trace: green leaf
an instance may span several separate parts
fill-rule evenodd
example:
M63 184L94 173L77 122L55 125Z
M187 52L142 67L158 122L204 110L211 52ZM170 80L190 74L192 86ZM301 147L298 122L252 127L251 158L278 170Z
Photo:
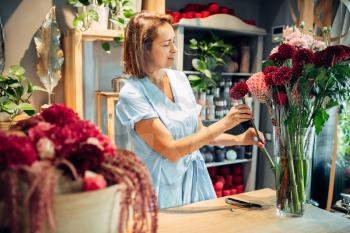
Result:
M210 71L208 69L204 69L206 70L203 70L203 73L207 78L212 79L212 75Z
M1 96L0 99L0 104L1 104L5 101L9 99L9 97L7 96Z
M201 60L196 58L192 60L192 66L198 71L203 72L206 68L206 64Z
M16 76L20 76L24 75L25 71L26 70L22 67L17 65L12 65L10 68L9 73L14 75Z
M188 77L189 81L191 81L202 80L200 79L202 78L197 75L189 75Z
M124 36L117 36L118 37L114 37L113 41L114 40L117 44L122 43L124 38L122 37Z
M34 115L35 114L35 110L31 104L27 103L22 103L18 105L18 109L22 110L23 111L30 116Z
M16 88L21 87L21 84L19 83L13 83L8 86L11 88Z
M89 0L79 0L80 3L86 6L90 5L90 4Z
M42 91L48 93L48 92L49 91L44 88L39 86L33 85L35 86L32 86L33 91Z
M122 1L122 5L123 7L129 5L131 3L127 0L123 0L125 1Z
M8 77L0 75L0 82L3 82L8 80Z
M317 135L318 134L321 132L324 125L329 118L329 114L327 113L325 109L321 108L320 108L315 111L314 121L314 125L316 130Z
M104 51L105 49L106 53L111 54L110 46L109 42L102 42L101 45Z
M190 43L191 44L195 46L199 45L198 44L197 40L193 38L189 41Z
M338 102L336 100L332 99L330 99L330 100L326 105L325 109L329 109L338 105Z
M75 5L78 3L78 0L68 0L68 2L67 0L68 4Z
M93 9L92 9L88 11L88 15L95 21L98 22L99 20L99 16L97 12Z
M27 91L25 92L30 93L34 92L33 91L33 86L31 82L29 80L28 82Z
M327 74L326 69L322 68L323 69L320 69L315 81L315 82L319 87L321 90L325 90L326 88L326 86L328 78Z
M81 19L77 17L75 19L74 17L73 23L73 27L78 30L82 28L84 24L82 19Z
M124 16L129 19L135 15L134 11L131 9L126 9L128 10L124 10L123 13Z
M193 50L197 50L198 49L197 45L191 44L189 44L189 48Z
M16 104L9 100L5 101L4 100L2 107L3 105L3 109L6 109L8 111L13 111L13 112L17 110L18 106Z

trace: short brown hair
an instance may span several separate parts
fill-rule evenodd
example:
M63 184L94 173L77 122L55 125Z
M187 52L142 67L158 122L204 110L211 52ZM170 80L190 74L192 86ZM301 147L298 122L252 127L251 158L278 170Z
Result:
M157 31L158 27L167 23L171 24L172 20L171 16L167 15L147 12L142 12L137 14L130 20L125 29L124 35L123 58L124 68L123 73L131 75L140 78L146 77L146 62L149 57L147 57L147 53L151 50L153 41L157 36Z

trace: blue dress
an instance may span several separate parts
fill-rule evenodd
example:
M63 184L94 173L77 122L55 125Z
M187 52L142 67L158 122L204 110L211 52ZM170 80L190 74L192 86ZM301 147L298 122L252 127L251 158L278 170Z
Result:
M187 204L203 200L217 198L202 156L199 149L183 157L174 163L165 158L155 151L139 137L134 128L135 123L143 119L155 118L159 118L166 127L175 140L194 134L197 130L198 118L202 106L197 104L188 80L185 74L181 72L169 69L165 69L168 77L174 98L174 102L168 99L163 92L146 77L141 79L131 77L122 88L116 108L116 142L118 147L133 151L142 160L146 166L152 179L153 185L158 198L158 203L160 208L165 208Z

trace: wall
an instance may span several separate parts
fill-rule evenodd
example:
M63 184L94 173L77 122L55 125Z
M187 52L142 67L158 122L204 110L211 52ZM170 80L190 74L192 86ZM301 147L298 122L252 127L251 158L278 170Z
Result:
M0 0L0 16L2 20L4 28L5 44L5 60L6 58L4 73L7 74L9 67L16 64L23 66L26 70L25 76L32 81L34 85L41 85L40 81L36 73L36 68L37 58L35 46L33 38L40 27L47 13L52 5L52 1L46 0ZM43 104L47 103L47 95L42 92L37 92L33 94L32 102L37 109ZM58 102L63 102L63 80L61 80L54 91L55 93L54 100ZM59 10L63 8L58 8Z

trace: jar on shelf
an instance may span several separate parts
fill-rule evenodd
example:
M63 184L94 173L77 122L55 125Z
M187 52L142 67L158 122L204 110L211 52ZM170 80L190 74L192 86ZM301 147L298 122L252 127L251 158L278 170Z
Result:
M205 91L201 91L199 94L199 104L203 105L204 107L206 104L206 92Z
M249 73L250 67L250 47L248 46L242 46L241 51L241 56L240 69L240 73Z
M209 120L215 120L215 105L209 105L207 106L207 110L206 119Z
M216 119L220 119L224 117L225 109L224 107L219 106L215 106L215 117Z
M206 102L208 106L210 105L214 105L214 96L209 94L209 96L207 93L207 97Z
M215 107L225 107L225 100L224 99L219 97L220 98L216 98L214 101Z

